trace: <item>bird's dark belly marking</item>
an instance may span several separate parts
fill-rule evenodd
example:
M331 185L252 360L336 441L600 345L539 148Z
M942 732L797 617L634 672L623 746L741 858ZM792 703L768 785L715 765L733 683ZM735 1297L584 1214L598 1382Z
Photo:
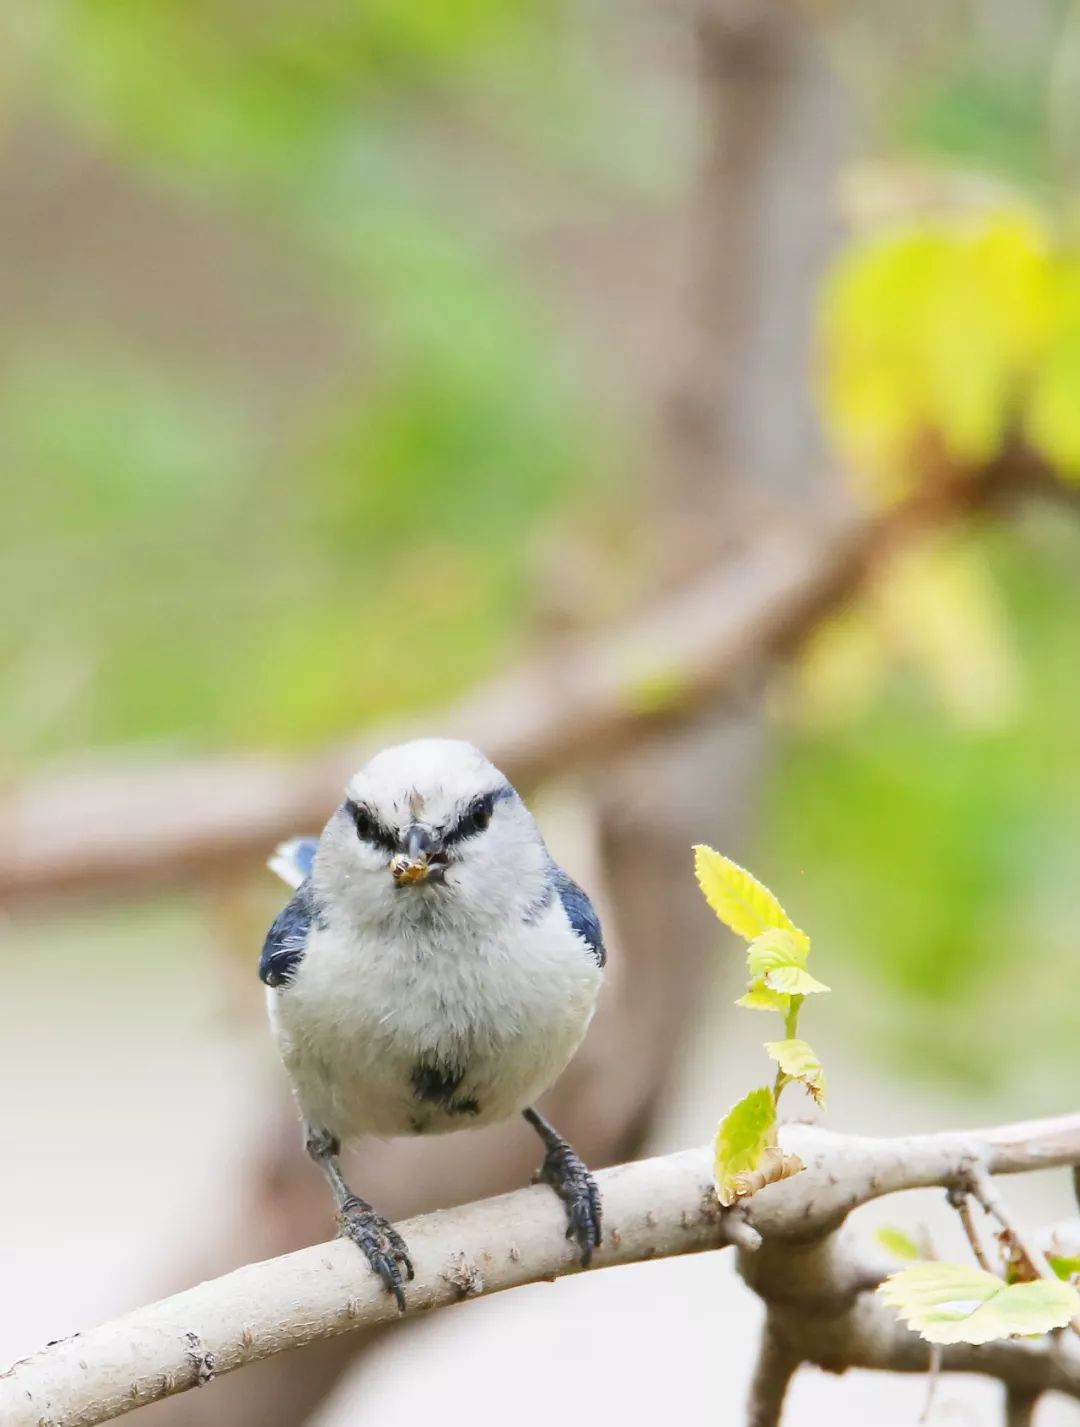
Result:
M479 1102L473 1097L455 1098L465 1073L463 1069L433 1060L420 1060L413 1068L411 1076L412 1091L418 1100L440 1108L449 1115L475 1115L479 1113Z

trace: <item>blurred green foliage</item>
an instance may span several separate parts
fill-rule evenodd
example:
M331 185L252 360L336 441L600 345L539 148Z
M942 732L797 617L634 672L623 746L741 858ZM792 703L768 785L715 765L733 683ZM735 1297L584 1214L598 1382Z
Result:
M951 170L998 177L1049 199L1061 181L1064 150L1076 144L1064 121L1059 92L1080 49L1074 0L1033 0L1022 6L986 0L940 0L930 9L899 7L884 0L869 0L861 5L840 8L823 23L829 49L879 153L917 157Z
M22 123L62 126L63 143L92 152L103 184L110 170L148 197L174 206L194 230L258 229L258 245L280 254L325 336L321 389L276 411L272 384L223 360L203 366L155 341L134 342L81 314L6 334L0 378L0 466L16 514L0 532L0 589L9 607L33 608L34 620L5 628L0 743L12 765L65 749L163 738L191 745L310 742L418 704L444 701L504 659L537 610L545 545L608 502L611 474L633 470L598 377L575 350L518 249L531 229L580 206L633 194L647 203L671 184L669 152L648 112L637 121L642 142L624 142L636 121L620 69L590 70L602 32L597 15L535 5L324 2L304 9L213 0L195 6L160 0L141 3L46 4L20 28L22 63L8 74L9 135ZM526 169L532 189L558 194L521 212L495 196L507 176ZM300 386L306 353L302 338L293 357ZM257 296L265 275L242 276Z
M1049 65L1053 50L1039 53L1023 46L1019 53L983 57L973 53L955 56L942 75L920 75L897 104L896 129L903 141L915 150L958 164L972 164L1026 184L1051 181L1051 149L1045 100Z

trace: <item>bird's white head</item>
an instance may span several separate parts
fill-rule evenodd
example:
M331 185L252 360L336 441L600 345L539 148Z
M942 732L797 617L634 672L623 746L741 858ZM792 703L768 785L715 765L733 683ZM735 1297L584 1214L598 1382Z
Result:
M505 776L469 743L445 739L422 739L385 749L349 779L345 800L324 829L315 863L314 882L322 900L343 909L353 925L438 921L494 921L528 913L530 905L542 903L550 877L550 859L535 821Z

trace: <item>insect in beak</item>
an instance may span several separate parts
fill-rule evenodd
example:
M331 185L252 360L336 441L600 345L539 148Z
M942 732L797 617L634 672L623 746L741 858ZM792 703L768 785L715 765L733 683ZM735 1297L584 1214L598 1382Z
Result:
M402 854L392 860L390 867L395 883L400 886L410 885L424 881L428 878L431 868L426 858L412 860Z
M445 861L441 856L441 849L438 842L427 829L417 824L409 828L405 838L405 851L391 859L390 870L397 886L406 886L440 878L445 867Z

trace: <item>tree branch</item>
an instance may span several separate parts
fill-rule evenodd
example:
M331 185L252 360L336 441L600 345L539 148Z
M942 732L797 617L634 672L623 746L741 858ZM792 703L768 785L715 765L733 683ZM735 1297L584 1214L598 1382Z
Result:
M847 1314L815 1323L804 1319L800 1324L790 1310L783 1313L783 1327L791 1336L792 1349L806 1361L832 1373L857 1368L903 1373L926 1373L931 1365L931 1346L906 1326L878 1297L864 1294ZM1050 1335L1036 1339L1001 1340L977 1346L962 1343L941 1345L941 1371L973 1373L998 1379L1017 1392L1035 1394L1053 1390L1080 1399L1080 1352L1071 1336L1060 1338Z
M1005 1410L1005 1427L1030 1427L1034 1420L1034 1413L1038 1403L1040 1394L1030 1390L1010 1385L1006 1387Z
M742 1275L767 1303L777 1342L792 1361L925 1372L929 1347L865 1290L879 1282L884 1269L859 1257L834 1230L859 1203L899 1189L962 1184L973 1162L999 1174L1080 1162L1080 1115L990 1130L870 1140L793 1124L783 1129L784 1146L802 1155L808 1170L727 1211L719 1210L712 1188L708 1147L603 1170L598 1177L605 1204L606 1239L593 1264L604 1267L737 1244ZM0 1373L0 1420L8 1427L90 1427L250 1363L308 1343L397 1318L393 1304L350 1243L336 1241L244 1268L54 1345ZM581 1270L566 1238L562 1206L546 1187L537 1187L409 1221L402 1226L417 1271L407 1295L409 1315ZM1058 1389L1080 1398L1080 1344L1057 1338L944 1349L943 1368L985 1373L1024 1390Z
M606 756L698 710L726 682L800 624L807 601L833 603L833 586L848 586L850 562L858 555L848 538L819 549L795 539L774 538L705 575L688 588L657 603L619 630L552 646L519 668L481 687L472 698L425 718L425 730L470 738L517 783L527 785L586 762L600 749ZM377 732L308 759L261 756L196 760L140 768L116 764L27 786L0 807L0 903L70 891L96 892L142 883L215 877L236 862L262 860L276 841L300 831L317 831L339 799L346 779L379 747L409 734L399 722L389 736Z
M800 1360L790 1349L773 1320L767 1318L762 1333L758 1356L751 1383L748 1405L747 1427L779 1427L788 1388L800 1364Z
M397 1320L395 1304L352 1244L341 1239L237 1270L77 1336L55 1343L0 1375L0 1420L8 1427L90 1427L260 1359L359 1327ZM546 1186L537 1186L448 1211L423 1216L401 1225L417 1274L408 1287L406 1317L521 1285L581 1271L575 1246L566 1239L564 1207ZM604 1267L719 1247L726 1243L725 1219L712 1194L708 1155L699 1150L621 1166L597 1174L605 1205L605 1243L593 1262Z

